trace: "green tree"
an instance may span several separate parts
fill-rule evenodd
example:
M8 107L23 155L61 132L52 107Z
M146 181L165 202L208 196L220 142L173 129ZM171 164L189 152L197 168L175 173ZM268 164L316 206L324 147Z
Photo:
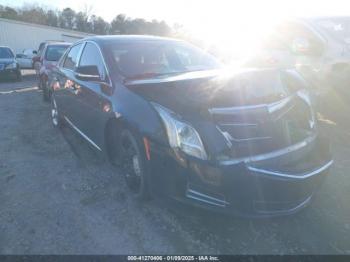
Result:
M77 14L76 12L75 20L76 26L76 30L80 31L87 32L91 31L90 27L88 14L84 12L78 12Z
M97 34L101 34L101 35L110 33L109 32L109 25L103 18L92 15L90 19L90 22L92 26L92 33Z
M27 6L18 11L19 15L20 13L19 19L23 21L38 24L47 25L48 23L47 14L41 7L35 6Z
M48 10L47 13L47 25L57 27L58 25L58 16L56 12L52 10Z
M111 34L127 34L125 24L127 23L127 19L126 15L122 14L119 14L112 20L111 25Z
M16 9L6 6L1 10L1 12L0 16L3 18L10 19L18 19L18 14L16 10Z
M106 22L102 17L91 14L91 9L85 8L85 11L76 12L70 8L65 8L61 11L53 10L47 10L35 5L27 5L20 8L14 8L0 5L0 17L11 19L19 20L32 23L47 25L97 34L146 34L164 36L171 36L174 32L179 36L182 28L179 27L174 29L169 26L166 22L154 20L150 21L140 18L131 19L124 14L120 14L115 17L111 23Z
M75 27L75 11L70 8L67 8L63 9L59 16L59 26L63 28L70 29L74 29Z

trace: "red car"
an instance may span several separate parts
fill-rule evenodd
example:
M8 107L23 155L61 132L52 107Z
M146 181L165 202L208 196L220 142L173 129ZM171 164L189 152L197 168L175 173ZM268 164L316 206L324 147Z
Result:
M36 74L39 74L39 72L41 64L40 59L44 49L47 44L53 42L62 42L59 40L46 40L48 41L41 42L39 46L37 51L35 51L36 56L33 56L32 61L32 67L36 70Z
M50 42L45 45L41 54L40 59L40 68L38 73L39 77L39 88L43 90L43 97L44 101L48 101L50 97L50 93L48 90L48 81L49 77L48 76L53 68L55 67L58 61L66 50L71 44L72 43L62 42Z

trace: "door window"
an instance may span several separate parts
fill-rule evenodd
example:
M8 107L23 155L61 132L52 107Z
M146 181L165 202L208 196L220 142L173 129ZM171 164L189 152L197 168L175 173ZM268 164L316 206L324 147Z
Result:
M98 48L95 44L88 42L84 48L80 61L79 66L89 66L96 65L99 71L99 74L102 80L106 80L106 70L103 59L100 52Z
M63 67L72 70L74 70L77 63L77 61L80 49L81 49L82 43L81 43L77 45L72 47L68 53L66 57L64 62Z

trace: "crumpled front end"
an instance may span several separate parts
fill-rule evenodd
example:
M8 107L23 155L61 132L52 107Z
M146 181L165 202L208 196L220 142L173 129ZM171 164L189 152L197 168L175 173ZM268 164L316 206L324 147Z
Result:
M191 156L177 149L152 145L152 172L157 178L157 189L177 200L220 211L251 216L273 216L293 213L306 206L321 184L333 162L330 152L328 140L319 132L311 99L300 78L293 73L284 72L279 74L274 71L251 71L236 76L212 91L210 100L206 101L207 108L201 107L200 116L183 117L198 131L208 155L208 159L200 159Z
M292 146L272 152L241 159L226 160L213 163L189 157L182 153L160 148L152 145L153 150L151 162L152 174L158 176L156 189L178 201L210 210L242 216L257 217L266 217L292 214L307 206L314 194L318 190L328 173L333 161L330 154L328 141L321 137L314 136Z

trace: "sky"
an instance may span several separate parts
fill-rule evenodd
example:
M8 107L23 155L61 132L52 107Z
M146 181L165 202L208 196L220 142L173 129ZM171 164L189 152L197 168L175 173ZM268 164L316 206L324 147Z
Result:
M239 42L241 43L240 48L244 49L249 46L255 41L254 37L262 33L264 28L285 17L304 16L337 15L350 15L350 0L291 0L287 1L283 0L242 0L238 1L222 0L214 0L210 1L202 0L77 0L71 1L51 0L0 0L0 4L14 6L21 6L24 4L36 4L44 7L61 9L68 6L77 11L83 10L90 7L93 13L102 17L109 22L118 14L122 13L133 18L139 18L164 20L171 25L175 23L181 24L193 35L210 43L221 43L223 48L229 48Z

